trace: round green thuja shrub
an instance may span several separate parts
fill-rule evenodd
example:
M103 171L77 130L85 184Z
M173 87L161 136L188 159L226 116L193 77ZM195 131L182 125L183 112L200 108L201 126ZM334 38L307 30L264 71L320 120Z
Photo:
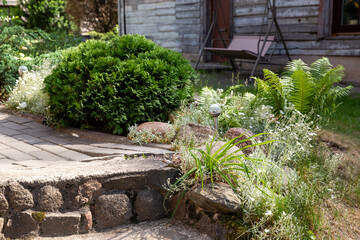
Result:
M195 72L187 60L179 54L168 49L157 46L150 40L138 35L126 35L121 37L116 37L107 42L99 40L90 40L65 53L62 61L45 80L45 88L50 97L50 111L54 120L62 126L71 126L95 129L120 134L125 134L129 126L148 121L167 121L168 114L180 105L181 101L192 97L192 82L195 77Z

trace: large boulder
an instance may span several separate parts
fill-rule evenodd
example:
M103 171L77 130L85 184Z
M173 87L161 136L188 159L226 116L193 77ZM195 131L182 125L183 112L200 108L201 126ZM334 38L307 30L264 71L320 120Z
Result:
M96 225L99 229L103 229L110 228L123 224L129 223L132 216L132 205L127 195L122 193L115 194L102 195L97 198L95 202L94 213L97 225Z
M7 211L9 207L8 201L7 200L3 194L1 192L0 195L0 217L4 215L5 215L5 214Z
M199 207L204 209L208 211L228 213L234 213L238 211L242 208L242 202L238 196L233 190L230 186L224 183L214 183L213 187L211 183L204 185L203 189L199 186L189 192L189 200Z
M195 142L196 144L200 144L205 142L216 134L216 129L211 127L193 123L188 123L186 124L180 128L176 135L176 139L185 142Z
M163 196L159 193L155 191L147 189L139 192L137 196L136 200L134 204L135 211L137 215L137 219L140 221L153 220L161 218L165 216L166 212L163 206L163 202L164 200Z
M168 132L172 131L174 130L174 126L168 123L160 122L147 122L140 124L136 129L137 132L144 131L146 130L162 138L165 138ZM167 139L164 139L164 143L165 141ZM171 140L170 138L169 140Z
M249 130L248 130L244 128L231 128L225 133L224 138L231 140L235 138L240 137L234 142L239 144L235 145L240 148L243 148L249 145L257 143L260 140L257 138L252 138L246 141L242 142L240 142L255 135L255 134ZM252 153L255 149L255 147L248 147L250 148L243 149L244 154L248 155Z
M11 207L16 210L23 210L31 208L34 206L34 202L33 197L30 191L26 189L21 185L17 182L11 182L8 187L6 193L7 196Z
M210 152L210 156L211 155L215 154L218 150L220 150L219 153L221 153L225 147L221 150L220 149L227 143L223 141L216 141L218 142L214 142L212 148ZM232 154L241 155L242 153L243 152L239 151L239 148L235 146L232 146L231 148L227 150L225 155L223 156L228 156ZM203 146L198 148L206 153L206 146ZM195 153L199 156L201 156L200 152L196 151L193 153Z
M56 211L61 207L63 203L63 199L62 195L59 190L55 187L49 185L41 188L38 193L38 197L37 199L38 205L37 205L39 209L43 211L47 211L51 212Z

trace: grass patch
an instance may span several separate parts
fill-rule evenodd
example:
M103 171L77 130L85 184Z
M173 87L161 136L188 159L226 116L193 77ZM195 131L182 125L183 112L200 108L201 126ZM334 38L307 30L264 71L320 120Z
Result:
M337 107L335 114L334 112L329 119L329 123L323 128L325 129L343 135L345 135L353 140L357 141L360 146L360 95L355 96L346 96L338 101L343 103Z
M254 93L255 91L253 84L247 84L244 79L245 78L241 77L240 73L235 73L232 71L227 71L223 70L219 71L214 70L212 71L208 71L198 70L199 78L198 82L195 84L194 88L196 92L200 92L202 88L207 87L209 87L213 89L222 89L225 91L231 87L237 85L243 85L245 86L241 88L241 93L249 92Z

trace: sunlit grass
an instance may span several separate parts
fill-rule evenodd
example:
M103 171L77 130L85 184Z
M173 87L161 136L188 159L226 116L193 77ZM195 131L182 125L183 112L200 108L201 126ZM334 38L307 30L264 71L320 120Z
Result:
M355 96L347 96L342 98L339 102L343 102L330 117L329 122L324 128L324 129L332 131L346 136L356 141L360 144L360 95Z

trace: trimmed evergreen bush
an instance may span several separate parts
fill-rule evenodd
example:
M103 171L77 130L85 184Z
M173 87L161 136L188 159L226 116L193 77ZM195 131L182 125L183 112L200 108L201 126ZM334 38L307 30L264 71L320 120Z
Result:
M170 112L179 106L182 100L190 98L192 94L192 86L191 81L195 78L195 73L188 61L179 54L167 49L157 46L151 40L147 40L144 36L134 35L127 35L120 37L116 37L107 42L99 40L90 40L69 51L63 56L63 60L45 80L45 87L50 96L49 106L53 118L60 126L72 126L95 129L120 134L124 134L130 126L148 121L167 121L167 117Z

